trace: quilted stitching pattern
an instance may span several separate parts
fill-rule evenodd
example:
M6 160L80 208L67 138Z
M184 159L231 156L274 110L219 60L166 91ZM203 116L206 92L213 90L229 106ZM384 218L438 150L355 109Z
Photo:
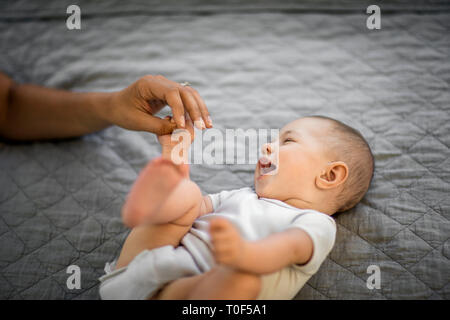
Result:
M216 128L277 128L297 117L309 114L324 114L344 121L360 130L367 137L376 157L376 171L372 187L362 203L352 210L337 217L338 231L336 246L320 270L297 295L296 299L406 299L449 299L450 261L450 137L450 66L450 13L406 14L401 13L384 15L380 32L365 29L365 14L286 14L274 13L234 14L206 16L147 16L131 15L107 17L100 14L84 19L81 32L69 32L60 18L9 22L0 20L1 68L19 81L26 81L75 90L118 90L144 74L162 74L173 80L189 80L201 93L209 107ZM98 278L103 272L104 263L117 255L128 231L120 224L120 209L126 194L141 168L160 152L155 137L146 133L130 132L114 127L74 140L13 145L3 144L0 149L0 299L92 299L98 297ZM252 185L253 165L192 165L192 178L208 193ZM82 273L82 290L69 290L66 286L66 267L72 264L80 266ZM372 264L380 266L382 274L381 290L370 290L366 288L367 267ZM36 11L35 15L57 12L57 3ZM2 16L11 15L14 8L23 8L25 4L18 2ZM112 9L102 2L95 12Z

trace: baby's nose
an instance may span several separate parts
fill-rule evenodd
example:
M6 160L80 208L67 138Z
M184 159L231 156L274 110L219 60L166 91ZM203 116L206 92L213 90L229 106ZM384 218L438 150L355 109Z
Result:
M273 148L271 144L269 143L267 143L262 146L262 154L265 155L269 155L273 152Z

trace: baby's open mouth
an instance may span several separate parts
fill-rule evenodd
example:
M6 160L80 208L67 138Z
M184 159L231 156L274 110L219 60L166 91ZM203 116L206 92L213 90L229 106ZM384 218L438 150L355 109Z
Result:
M269 173L273 171L277 168L275 164L270 161L271 160L266 157L262 157L259 159L260 169L260 174L263 175L269 174Z

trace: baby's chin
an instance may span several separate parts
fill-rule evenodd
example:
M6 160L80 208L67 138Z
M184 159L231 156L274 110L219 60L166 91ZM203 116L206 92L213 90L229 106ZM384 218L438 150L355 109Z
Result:
M271 192L270 193L270 189L267 184L262 185L257 183L255 180L254 187L255 191L259 198L273 198L273 196Z
M274 175L269 174L262 176L255 171L254 180L254 189L258 197L274 199L276 199L276 196L277 192L275 192L274 187L274 179L273 181ZM257 170L259 169L258 167Z
M255 191L258 196L258 198L262 198L278 200L282 201L284 200L280 198L280 196L272 192L266 188L257 188L255 185Z

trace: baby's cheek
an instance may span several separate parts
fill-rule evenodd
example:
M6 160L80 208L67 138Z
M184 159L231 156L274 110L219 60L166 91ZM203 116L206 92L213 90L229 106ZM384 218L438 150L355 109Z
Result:
M284 172L291 172L298 171L301 166L301 163L300 158L293 153L291 152L280 152L278 158L278 168Z
M297 184L301 183L308 179L312 172L310 166L304 162L304 158L300 155L296 154L291 154L280 157L280 171L285 179L287 184L291 185L292 183Z

